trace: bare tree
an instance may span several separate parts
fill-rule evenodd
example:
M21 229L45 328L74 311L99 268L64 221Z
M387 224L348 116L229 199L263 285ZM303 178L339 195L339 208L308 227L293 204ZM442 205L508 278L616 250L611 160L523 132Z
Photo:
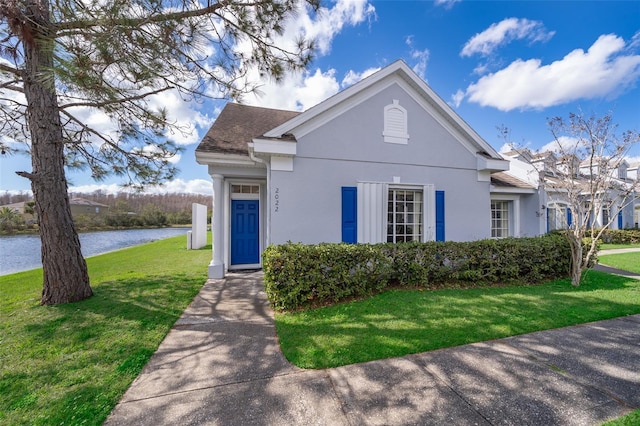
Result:
M572 259L571 280L573 286L579 286L583 272L589 267L597 253L598 242L606 229L612 225L622 211L632 211L640 188L639 176L626 176L626 160L632 147L640 141L640 136L637 131L618 132L611 113L599 117L571 113L568 118L556 117L549 119L548 125L555 141L553 150L528 157L540 175L540 183L544 188L547 195L547 209L555 215L554 219L569 241ZM509 132L502 129L503 136Z
M163 92L175 91L188 101L203 95L236 98L257 88L246 79L248 70L256 68L278 80L286 71L305 68L312 58L313 44L302 38L290 46L278 46L273 38L282 32L284 20L300 6L298 0L114 0L96 1L74 0L0 0L0 149L8 151L12 141L27 141L33 169L17 173L30 180L39 219L44 274L42 304L55 304L81 300L92 295L87 269L70 213L65 167L86 167L97 180L112 174L122 176L127 184L138 187L171 179L177 171L169 162L179 149L166 135L168 131L182 131L178 123L169 122L165 108L154 108L151 98ZM87 108L100 111L117 125L117 131L105 135L84 121L80 112ZM316 10L319 0L306 0Z

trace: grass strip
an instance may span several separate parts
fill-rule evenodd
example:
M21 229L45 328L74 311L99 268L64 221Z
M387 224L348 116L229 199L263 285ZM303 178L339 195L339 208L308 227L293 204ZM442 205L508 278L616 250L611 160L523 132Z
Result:
M49 307L39 306L43 270L38 269L0 277L0 395L0 425L101 425L105 419L149 359L172 326L206 281L206 267L211 257L211 247L187 251L184 235L93 257L87 260L94 296L81 302Z
M640 425L640 409L637 409L624 416L618 418L604 423L602 426L636 426Z
M640 313L640 281L589 270L579 288L572 287L569 280L559 280L541 285L429 291L413 290L395 290L383 293L369 299L311 310L276 314L276 327L282 349L288 360L299 367L315 369L327 368L421 352L571 325Z
M601 244L600 245L600 250L618 249L629 248L640 248L640 244L617 244L607 243L603 243Z
M599 263L605 265L610 266L615 268L640 274L640 252L629 252L631 253L626 253L607 255L602 255L598 257Z

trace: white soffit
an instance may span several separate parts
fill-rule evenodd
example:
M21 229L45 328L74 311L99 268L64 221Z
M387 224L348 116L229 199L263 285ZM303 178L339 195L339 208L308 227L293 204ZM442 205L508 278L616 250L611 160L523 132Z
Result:
M280 141L265 139L259 139L255 138L252 142L253 151L258 154L265 154L288 155L292 156L296 155L297 145L295 142L287 141Z

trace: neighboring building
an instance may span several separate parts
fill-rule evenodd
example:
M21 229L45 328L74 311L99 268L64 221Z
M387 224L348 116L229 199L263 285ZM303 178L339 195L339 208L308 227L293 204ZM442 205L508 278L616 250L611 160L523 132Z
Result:
M444 240L465 241L493 237L536 235L541 233L544 222L533 208L539 205L538 185L525 178L497 173L507 171L510 163L502 157L465 122L403 61L398 61L302 113L246 106L229 102L196 150L197 162L207 166L213 179L214 203L212 223L214 236L212 262L209 268L209 277L222 277L226 270L261 267L261 251L270 243L280 244L289 241L308 243L333 242L365 243Z
M104 216L108 214L109 210L109 206L104 204L99 203L89 200L82 198L70 198L70 204L71 212L73 217L80 215L95 216Z
M35 222L34 215L27 212L31 210L27 207L28 201L24 201L22 202L13 203L1 206L0 208L8 208L16 213L21 215L27 224Z
M74 217L78 215L100 216L107 215L109 211L109 206L82 198L71 198L70 201L71 212ZM25 209L27 202L20 202L1 206L0 207L7 207L24 216L26 221L34 220L34 216L32 214L26 213Z
M7 208L18 214L25 215L25 211L26 203L28 202L22 201L24 202L20 202L8 204L0 206L0 208Z
M95 216L106 216L109 212L109 206L82 198L72 198L68 201L71 206L71 212L72 216L82 215ZM24 216L26 220L33 219L33 215L25 212L25 206L29 201L23 201L19 203L8 204L0 207L7 207Z
M609 229L624 229L637 227L638 221L634 214L640 201L632 195L624 203L619 188L626 185L630 189L637 179L637 165L631 166L624 160L606 170L600 170L604 161L579 161L574 157L559 158L551 152L532 154L526 151L520 152L511 151L502 155L511 161L511 169L505 174L511 174L520 168L531 168L531 175L539 177L543 187L540 197L542 208L545 212L546 226L541 228L541 233L559 229L574 225L576 218L575 212L571 212L570 203L567 198L567 190L569 186L573 186L577 194L584 198L584 209L591 209L589 222L597 228L606 225L612 219ZM601 198L609 201L600 205L593 205L590 195L590 188L591 176L600 176L607 173L607 178L611 182L611 186Z

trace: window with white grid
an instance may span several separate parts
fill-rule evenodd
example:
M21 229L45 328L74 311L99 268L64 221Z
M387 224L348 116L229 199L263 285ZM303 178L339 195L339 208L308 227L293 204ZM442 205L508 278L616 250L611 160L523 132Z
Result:
M421 190L393 189L389 189L388 198L387 221L387 242L391 242L395 243L399 242L422 241L423 229L423 194Z
M509 236L509 201L491 201L491 238L505 238Z

